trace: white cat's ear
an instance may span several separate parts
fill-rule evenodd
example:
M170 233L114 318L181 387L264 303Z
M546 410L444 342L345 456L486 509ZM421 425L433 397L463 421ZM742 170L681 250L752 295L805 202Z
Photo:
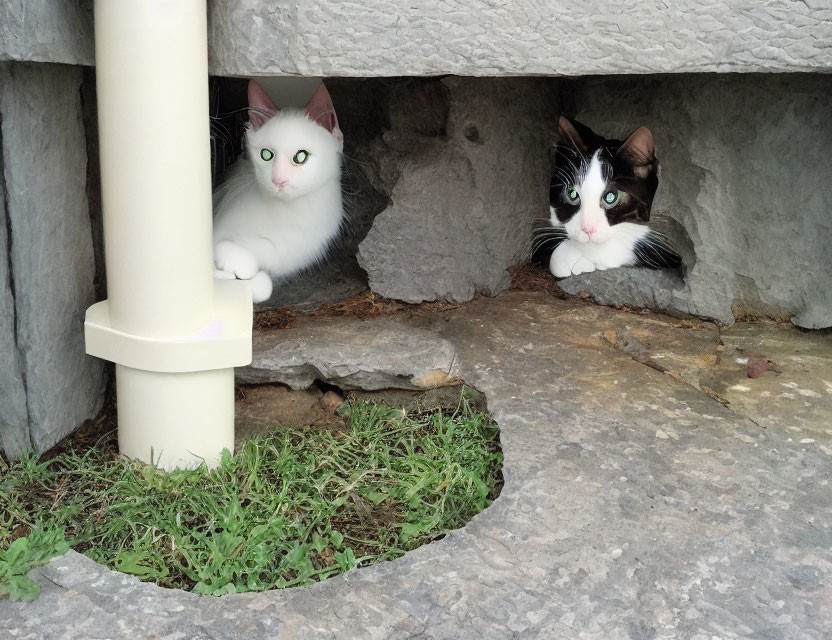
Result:
M308 117L313 120L326 129L343 145L343 134L339 127L337 118L330 94L323 83L321 83L306 106L305 111Z
M272 101L260 85L253 80L250 80L248 86L249 120L254 130L258 129L267 121L278 112L278 108Z
M566 142L584 156L587 155L587 148L585 143L571 121L566 117L561 114L558 124L558 131L561 141Z
M646 127L640 127L628 137L626 141L618 148L617 154L627 160L633 167L635 175L639 177L644 178L655 169L655 146L654 139L650 130Z

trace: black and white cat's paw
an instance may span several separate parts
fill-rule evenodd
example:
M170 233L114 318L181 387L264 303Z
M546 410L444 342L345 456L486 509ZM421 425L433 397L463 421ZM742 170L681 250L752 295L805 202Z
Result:
M251 252L230 241L220 241L214 247L215 278L226 279L236 278L245 280L249 280L255 277L259 270L257 260Z
M550 259L550 271L555 277L562 278L583 273L595 271L596 267L592 262L582 255L581 251L569 241L564 241L554 250Z

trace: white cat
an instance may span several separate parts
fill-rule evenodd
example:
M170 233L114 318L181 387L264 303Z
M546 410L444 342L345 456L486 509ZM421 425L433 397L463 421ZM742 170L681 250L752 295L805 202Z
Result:
M338 233L344 217L341 187L341 159L344 139L328 92L322 83L304 110L278 109L258 83L249 81L248 92L250 121L245 134L247 154L232 165L225 180L214 192L214 228L213 232L215 277L251 280L253 302L260 302L269 299L273 288L272 277L288 276L323 259L327 249Z

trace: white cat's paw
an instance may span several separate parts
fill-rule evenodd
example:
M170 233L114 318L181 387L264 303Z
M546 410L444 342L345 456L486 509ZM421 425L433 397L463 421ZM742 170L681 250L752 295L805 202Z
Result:
M236 279L236 276L232 273L225 271L220 270L215 268L214 271L214 279Z
M232 242L226 241L221 241L214 246L214 263L217 270L223 272L232 274L235 278L248 280L253 278L259 271L257 261L251 252Z
M272 293L273 285L271 278L265 271L259 271L251 280L252 299L255 304L269 299Z

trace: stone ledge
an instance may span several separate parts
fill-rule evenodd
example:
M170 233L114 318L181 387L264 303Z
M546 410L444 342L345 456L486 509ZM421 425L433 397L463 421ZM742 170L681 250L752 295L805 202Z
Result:
M296 389L305 389L318 379L346 389L375 390L389 388L412 389L428 389L455 383L457 374L456 352L453 345L433 332L409 326L397 318L383 317L365 321L349 318L340 317L315 321L301 321L300 326L284 330L255 333L253 343L254 358L250 366L236 369L237 383L281 383Z
M656 0L610 4L598 2L582 5L562 0L550 0L545 8L529 0L504 5L474 0L414 3L395 9L379 0L362 3L284 2L279 5L253 0L217 0L209 3L209 64L212 75L385 76L453 74L476 76L634 74L696 72L751 72L832 71L832 4L827 0L808 0L804 2L743 0L739 2L687 0L670 4ZM10 0L0 12L0 60L24 60L93 65L92 1L80 0L50 3Z

